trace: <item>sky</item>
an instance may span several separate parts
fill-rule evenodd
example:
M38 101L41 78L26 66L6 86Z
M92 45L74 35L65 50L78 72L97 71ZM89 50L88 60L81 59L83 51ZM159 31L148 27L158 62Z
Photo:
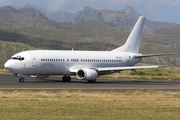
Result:
M46 11L55 12L61 10L72 13L76 13L83 10L85 6L88 6L98 10L101 9L107 9L115 11L120 10L126 7L130 7L134 8L134 10L138 12L142 15L151 20L156 21L174 22L178 24L180 24L180 0L0 0L0 7L2 7L8 5L18 8L20 8L29 3L34 6L36 5L37 6L45 8Z

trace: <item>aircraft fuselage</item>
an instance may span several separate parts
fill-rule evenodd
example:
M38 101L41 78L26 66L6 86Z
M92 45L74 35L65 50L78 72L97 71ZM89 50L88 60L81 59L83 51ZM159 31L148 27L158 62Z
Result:
M6 64L5 65L7 69L9 65L10 66L12 67L8 69L12 72L27 75L67 75L71 74L68 70L73 67L81 69L84 68L93 68L112 67L116 67L131 66L135 64L140 61L141 61L141 58L136 58L133 56L138 55L133 53L102 51L70 51L50 50L36 50L34 51L27 51L18 53L12 56L12 58L8 60ZM23 60L19 60L19 58L23 58Z

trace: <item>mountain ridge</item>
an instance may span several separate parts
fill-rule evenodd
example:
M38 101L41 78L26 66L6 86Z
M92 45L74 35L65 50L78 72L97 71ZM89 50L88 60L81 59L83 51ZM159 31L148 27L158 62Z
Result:
M132 29L135 24L137 20L141 15L132 8L131 7L127 7L121 10L116 11L106 10L97 10L90 7L85 7L83 10L78 12L70 21L75 24L76 23L83 21L88 21L93 19L100 20L98 21L109 23L111 25L110 23L119 24L120 24L120 26L127 26L126 30L127 29L129 29L129 32ZM159 22L156 22L146 19L144 27L143 33L151 33L156 30L164 27L167 28L173 27L177 24L173 23ZM115 27L117 26L113 26L111 27ZM120 28L123 29L122 27Z
M44 16L41 12L31 7L32 8L28 8L16 9L11 6L3 6L5 7L0 7L0 13L6 14L6 15L10 16L15 19L25 19L35 17L40 17Z
M95 19L108 25L116 28L126 30L131 31L137 20L141 14L137 12L131 7L127 7L123 9L116 11L109 10L107 9L103 9L97 10L88 6L84 6L86 7L81 11L77 12L79 13L74 14L62 11L54 12L55 13L45 11L45 9L41 7L33 6L34 8L40 11L41 11L41 13L50 19L59 22L64 22L61 24L70 25L84 21L89 21ZM178 24L173 23L161 22L157 22L146 19L145 26L143 32L144 34L148 34L153 32L158 29L163 28L170 28L175 26ZM27 8L29 5L29 7L33 7L32 6L31 4L28 4L23 7ZM66 22L69 21L71 22Z

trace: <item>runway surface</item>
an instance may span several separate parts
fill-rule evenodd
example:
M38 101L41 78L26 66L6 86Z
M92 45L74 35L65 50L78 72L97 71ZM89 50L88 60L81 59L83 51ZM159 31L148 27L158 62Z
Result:
M89 83L86 81L79 80L76 78L72 78L72 82L63 82L61 81L61 77L55 76L50 77L46 79L42 79L32 78L28 76L25 77L25 81L24 83L20 83L18 77L14 77L13 74L0 74L0 90L11 91L17 90L20 91L26 91L24 90L33 91L49 91L56 92L64 90L73 91L79 91L77 90L86 91L108 91L106 92L112 91L116 92L120 91L133 90L145 90L150 89L154 90L173 91L180 91L180 80L173 81L161 80L114 80L108 79L110 80L104 79L97 79L97 83Z

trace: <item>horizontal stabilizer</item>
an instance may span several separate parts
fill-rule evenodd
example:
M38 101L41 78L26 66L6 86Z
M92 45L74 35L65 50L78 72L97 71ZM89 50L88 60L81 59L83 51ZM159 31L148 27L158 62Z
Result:
M155 54L143 55L139 55L135 56L135 58L139 58L148 57L160 56L169 55L175 55L177 53L164 53L160 54Z
M113 67L103 68L99 68L95 69L99 72L108 71L118 71L129 70L142 69L154 68L163 67L162 65L157 65L159 66L140 66L126 67Z

